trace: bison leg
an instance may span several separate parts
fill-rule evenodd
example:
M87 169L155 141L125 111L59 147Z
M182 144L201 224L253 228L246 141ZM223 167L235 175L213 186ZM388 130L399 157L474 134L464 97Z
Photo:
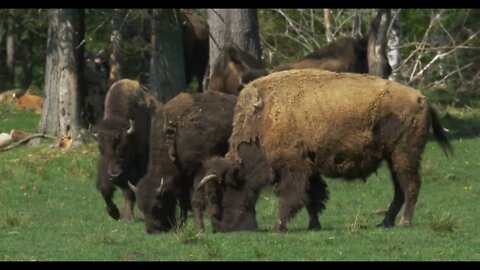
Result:
M393 227L395 222L396 217L401 208L403 204L405 199L404 195L403 190L400 186L397 174L392 165L390 161L389 164L391 175L392 181L394 188L394 196L392 201L386 213L385 214L383 221L379 224L378 223L377 227Z
M128 188L123 189L124 204L122 214L122 219L127 220L133 220L134 216L133 213L133 209L135 202L135 195L134 191L127 187Z
M301 209L306 198L306 190L308 179L308 175L305 174L305 172L288 172L285 168L279 183L276 190L277 196L279 197L278 216L278 220L274 230L278 232L283 232L287 230L287 222Z
M183 191L182 192L180 195L179 201L180 209L180 226L182 226L186 224L188 216L188 212L191 207L190 195L189 192Z
M192 208L194 213L195 225L196 229L199 231L205 231L205 228L203 220L203 210L205 206L205 204L203 196L204 196L203 191L199 190L195 190L192 194Z
M120 219L120 214L118 209L112 200L115 189L115 187L109 180L105 178L106 179L101 179L101 181L97 182L97 188L100 192L106 204L106 209L110 217L116 220Z
M397 214L401 206L401 202L405 201L405 207L403 215L399 225L403 226L407 226L411 225L416 203L418 197L421 184L420 174L419 176L420 155L421 151L415 151L415 149L410 149L410 153L403 153L392 156L392 168L393 172L392 175L395 175L398 180L398 185L394 181L395 193L393 205L395 201L395 197L399 197L398 202L399 206L393 210L397 211L393 214Z
M325 203L328 199L328 192L326 183L323 181L322 177L318 174L313 174L309 180L309 185L307 191L308 199L305 204L309 215L309 221L308 230L321 230L321 225L319 221L318 215L325 209Z

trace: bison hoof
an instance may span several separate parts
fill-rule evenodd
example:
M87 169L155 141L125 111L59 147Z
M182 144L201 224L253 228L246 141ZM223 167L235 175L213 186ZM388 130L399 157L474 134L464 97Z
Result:
M107 207L107 211L110 216L111 217L116 220L119 220L120 216L119 210L115 207Z
M318 224L309 224L308 229L311 230L316 230L314 231L318 230L321 230L321 226L320 223L316 223Z
M384 220L385 221L383 221L379 224L375 226L377 227L390 228L394 227L394 223L392 222L388 222Z

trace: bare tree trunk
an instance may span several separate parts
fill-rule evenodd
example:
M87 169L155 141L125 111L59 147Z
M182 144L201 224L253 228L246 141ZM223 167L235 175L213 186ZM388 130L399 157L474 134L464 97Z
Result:
M6 84L7 88L12 88L14 87L15 79L15 37L13 29L13 21L10 17L8 20L7 30L6 43L6 57L7 71Z
M22 68L21 89L25 90L29 89L31 82L32 84L33 74L33 66L32 62L33 54L33 43L32 34L31 32L27 30L25 34L26 34L26 37L21 40L21 48L22 52L21 59Z
M390 19L390 9L379 9L376 16L372 22L370 26L370 31L369 36L367 58L368 58L369 74L377 76L386 79L390 75L391 69L388 63L386 52L386 35L387 29Z
M186 90L186 86L184 70L184 61L182 41L182 29L179 11L171 9L156 9L152 11L152 31L151 42L152 48L151 58L150 87L156 97L161 101L165 103L182 91Z
M324 19L325 29L326 39L328 43L332 42L333 40L333 34L331 22L330 17L330 10L328 9L323 9L324 13Z
M0 94L3 90L7 90L5 85L6 77L6 63L3 57L0 57ZM0 55L3 51L2 45L3 43L2 42L6 32L4 18L2 17L0 17Z
M122 57L123 30L125 21L125 18L128 11L127 9L115 9L113 12L112 26L113 30L111 35L112 51L110 55L110 69L108 87L114 83L122 78L122 65L123 67Z
M70 9L53 9L48 11L49 17L49 22L45 76L45 92L46 96L44 107L39 126L38 131L61 138L65 136L69 137L74 140L77 140L80 133L80 104L79 99L82 98L79 94L78 62L79 55L78 46L83 38L78 35L82 33L82 29L79 24L82 10Z
M358 9L356 9L352 12L354 12L352 26L352 37L361 37L362 35L362 11Z
M209 66L212 67L224 46L227 42L232 42L238 45L240 49L254 56L259 60L261 60L261 51L258 25L257 10L255 9L208 9L208 23L210 31L210 49ZM206 74L206 76L210 76L210 74Z
M400 47L400 19L399 17L400 13L400 9L393 9L392 12L392 17L391 28L388 34L388 61L392 69L392 72L389 79L395 81L400 82L401 78L401 75L398 69L401 60Z

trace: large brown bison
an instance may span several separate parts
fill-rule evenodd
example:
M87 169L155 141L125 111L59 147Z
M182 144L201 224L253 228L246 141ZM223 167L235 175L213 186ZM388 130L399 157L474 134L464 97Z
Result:
M194 77L196 78L198 85L197 91L202 92L202 83L209 59L209 28L207 22L202 18L190 12L185 11L181 13L183 32L182 34L186 83L188 86Z
M252 230L256 228L254 208L259 189L269 183L275 184L278 200L278 220L275 230L286 231L288 220L305 205L310 215L309 229L320 228L317 211L322 210L327 193L321 175L348 179L365 178L377 169L382 160L386 161L390 169L394 190L393 199L381 225L385 227L394 226L396 216L404 204L405 208L400 225L411 225L421 182L419 171L421 156L427 140L428 130L432 125L434 136L448 155L452 149L434 110L421 93L409 87L373 76L333 72L311 69L278 72L256 80L245 87L240 94L236 105L229 151L224 158L213 158L204 163L207 174L198 186L207 192L209 206L216 215L211 217L215 231Z
M236 95L241 91L246 84L260 77L267 75L268 73L263 64L250 54L241 50L235 43L228 43L224 48L218 57L212 69L208 88L212 91L217 91L226 93Z
M97 136L99 153L98 170L96 186L101 193L107 206L107 212L114 219L120 219L120 214L112 199L116 186L123 190L124 204L122 218L128 220L133 219L133 209L135 197L128 185L128 181L135 183L147 172L149 149L149 139L148 135L150 131L151 116L156 108L161 106L154 97L145 92L137 81L125 79L113 84L107 94L105 101L105 110L103 118L97 128Z
M147 174L142 178L136 187L131 186L136 193L137 204L144 215L147 233L157 233L170 230L176 223L175 214L176 202L180 202L181 216L181 222L184 223L187 217L187 211L192 208L195 216L196 228L200 230L204 229L202 213L204 206L204 199L202 193L193 189L194 183L198 184L205 173L202 166L205 159L218 155L224 155L228 149L228 139L231 135L234 106L236 102L236 96L228 95L223 93L206 91L208 92L192 94L181 93L167 103L162 109L158 109L152 121L152 129L150 135L151 147Z

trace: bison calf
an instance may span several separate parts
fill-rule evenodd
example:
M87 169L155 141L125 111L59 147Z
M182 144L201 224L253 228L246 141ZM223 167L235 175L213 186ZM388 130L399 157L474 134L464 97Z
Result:
M328 192L320 175L350 179L367 177L378 168L382 160L386 161L390 169L394 190L393 199L381 225L385 227L394 226L395 219L403 204L405 208L400 224L410 226L419 193L421 180L419 173L420 160L427 140L428 130L432 125L434 135L446 152L452 151L435 111L419 91L397 83L371 76L345 73L336 73L311 69L278 72L256 80L245 87L240 94L236 105L229 151L224 158L215 158L206 162L205 169L208 174L198 187L206 189L212 222L218 231L228 231L248 229L255 229L255 205L260 189L269 183L274 184L278 198L278 220L274 229L281 231L287 230L287 221L305 205L310 215L309 228L313 229L320 228L318 214L323 208Z

